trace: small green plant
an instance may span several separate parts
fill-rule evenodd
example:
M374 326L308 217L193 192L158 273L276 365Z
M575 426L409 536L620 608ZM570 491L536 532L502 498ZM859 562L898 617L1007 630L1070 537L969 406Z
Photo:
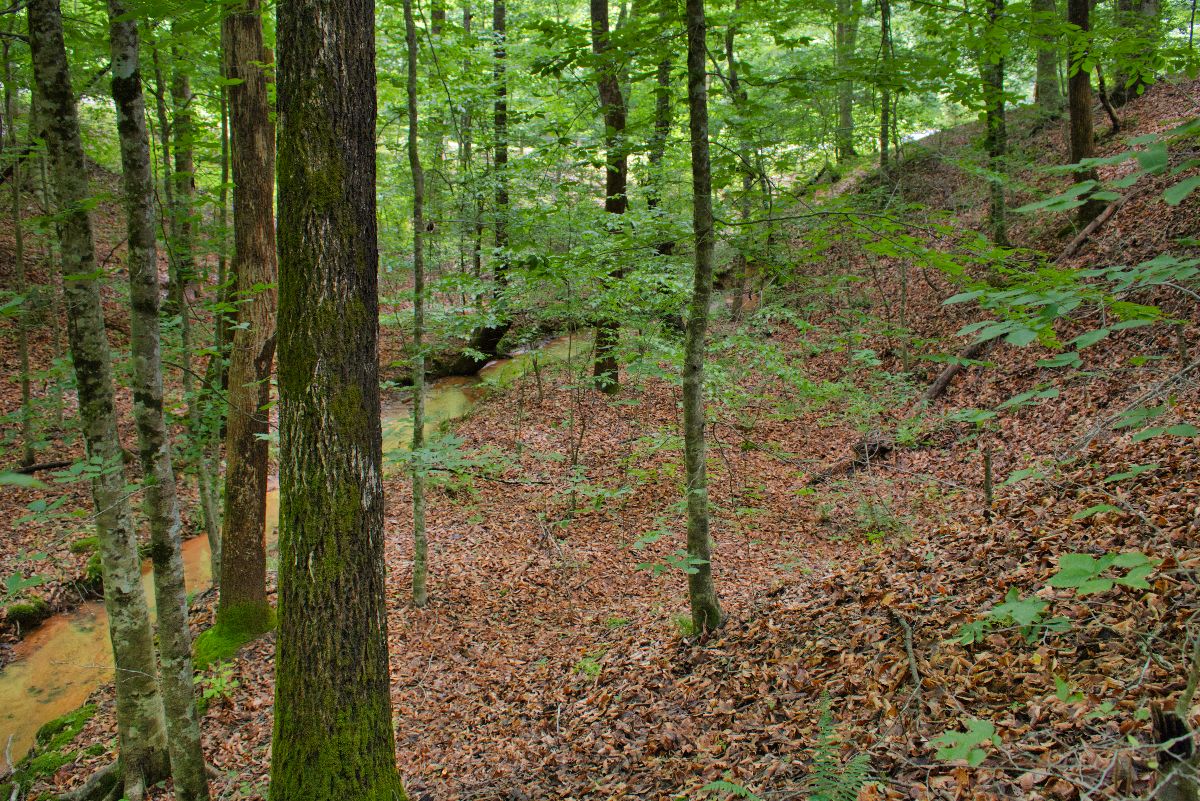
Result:
M856 801L862 787L871 780L870 757L865 753L859 753L846 760L841 758L842 740L838 734L832 712L832 703L827 696L822 702L822 713L818 723L818 741L814 751L811 771L806 781L806 790L810 801Z
M704 798L714 794L720 793L749 801L763 801L760 797L745 787L726 778L713 781L705 785L699 790Z
M594 680L598 678L602 671L602 666L598 658L592 655L586 655L576 662L574 669L575 672Z
M965 645L973 644L981 641L989 631L997 627L1016 626L1028 643L1032 643L1045 633L1065 631L1069 626L1069 621L1061 617L1044 618L1044 614L1049 605L1048 602L1034 596L1022 598L1017 588L1013 587L1008 590L1004 602L993 607L979 620L963 625L956 640Z
M869 543L875 545L880 544L891 536L906 534L909 530L907 525L891 508L885 501L876 501L865 497L860 503L856 511L856 520L858 529Z
M1077 597L1107 591L1118 585L1138 589L1151 589L1146 578L1160 562L1139 552L1108 553L1098 559L1090 555L1075 553L1059 556L1059 571L1048 581L1051 587L1062 589L1075 589ZM1125 569L1126 573L1120 576L1103 576L1110 568Z
M612 630L621 628L627 625L631 622L629 618L627 618L616 616L611 616L604 621L605 628Z
M973 767L980 765L986 757L985 747L989 745L1000 746L1000 739L996 732L994 724L989 721L974 719L969 719L966 725L966 731L947 731L930 743L938 748L936 755L938 759L948 761L963 760Z
M234 663L227 661L216 663L207 675L200 678L201 694L202 699L206 704L215 699L229 700L232 696L232 692L240 686L240 682L234 676Z
M689 614L680 613L671 617L681 637L685 639L693 637L696 633L696 628L694 622Z

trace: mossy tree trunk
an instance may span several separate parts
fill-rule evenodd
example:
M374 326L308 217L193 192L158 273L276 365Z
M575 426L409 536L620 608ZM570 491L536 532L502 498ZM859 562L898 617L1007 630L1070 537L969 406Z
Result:
M138 430L140 458L144 476L144 510L150 524L161 668L161 689L165 711L175 795L181 801L205 801L209 796L194 694L191 643L182 552L180 516L168 434L164 416L154 191L139 60L139 38L136 23L120 0L109 0L110 38L113 69L112 92L116 110L123 175L124 202L126 214L131 314L131 348L133 360L134 415Z
M374 21L372 0L283 0L277 5L279 158L281 520L279 583L280 622L276 659L276 690L271 789L272 801L394 801L405 798L395 760L390 693L385 587L382 468L378 356Z
M663 190L667 183L663 168L667 142L670 134L672 123L671 80L672 60L669 54L658 62L656 71L654 120L648 155L649 173L647 184L647 207L657 216L661 216L660 210ZM663 237L653 248L658 255L668 256L673 254L675 243ZM665 7L662 14L665 19L669 14Z
M610 39L608 0L590 0L590 13L592 50L597 60L597 84L604 127L605 161L605 212L612 216L607 226L615 233L620 232L622 216L628 207L627 189L628 177L628 146L626 140L627 106L620 84L621 71ZM619 391L619 365L616 352L619 342L619 322L603 318L595 327L595 351L593 371L597 387L605 393L614 394ZM621 281L624 270L613 270L612 280Z
M733 265L736 293L733 299L732 312L735 319L741 317L750 285L752 257L748 252L753 249L754 227L749 225L756 172L755 167L757 160L746 137L743 133L739 138L738 160L742 191L738 202L739 216L743 224L740 240L736 245ZM741 6L740 0L735 0L732 16L726 28L725 37L726 79L731 101L741 126L749 125L750 113L748 107L749 95L742 85L739 76L738 61L735 55L735 43Z
M225 78L238 82L229 85L234 226L233 270L236 276L237 326L230 351L226 447L226 473L221 556L220 598L216 624L225 632L245 639L258 635L272 626L272 614L266 595L265 503L268 472L268 405L270 398L270 378L276 340L274 284L277 274L273 209L275 157L265 64L271 59L263 44L260 0L247 0L230 8L222 24Z
M135 532L126 496L123 457L118 437L110 349L105 328L91 223L86 207L89 191L75 100L70 81L58 0L30 0L27 6L35 82L46 131L58 217L61 263L67 309L68 333L87 457L98 468L91 483L104 581L104 595L116 670L116 704L121 763L127 798L140 798L148 785L168 775L167 744L150 621L143 587Z
M880 22L880 112L879 145L879 163L881 170L886 171L889 166L890 152L889 152L891 120L892 92L892 83L895 79L894 72L894 48L891 30L891 11L890 0L879 0Z
M407 57L408 152L413 184L413 267L414 278L413 367L413 388L411 462L413 533L412 603L423 608L427 602L428 554L425 515L425 479L423 462L420 454L424 447L424 404L425 382L424 324L425 288L424 246L425 223L424 219L425 179L419 152L419 124L417 82L418 47L411 0L403 0Z
M706 339L710 301L712 292L714 240L706 78L706 24L703 0L686 0L688 84L693 190L693 220L695 240L694 284L685 337L685 359L683 375L683 398L686 480L688 583L692 619L696 632L707 633L721 626L722 617L711 569L711 547L706 468L704 379Z

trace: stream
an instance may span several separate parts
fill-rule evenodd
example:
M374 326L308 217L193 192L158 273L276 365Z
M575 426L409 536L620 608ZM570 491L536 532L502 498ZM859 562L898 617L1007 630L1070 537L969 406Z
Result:
M89 601L69 612L52 616L31 632L15 647L13 660L0 671L0 760L6 745L13 765L29 752L39 727L81 706L97 688L111 680L113 670L106 611L101 601ZM566 361L585 344L566 336L548 341L537 348L489 363L477 376L444 378L431 383L426 394L425 431L434 431L441 423L466 416L485 391L484 384L506 384L537 364ZM188 592L196 595L211 586L208 539L199 535L182 543ZM382 415L384 453L405 448L411 437L411 406L406 403L384 403ZM267 496L266 527L270 561L276 550L279 507L278 481L273 479ZM153 614L154 604L152 568L148 559L142 566L142 581Z

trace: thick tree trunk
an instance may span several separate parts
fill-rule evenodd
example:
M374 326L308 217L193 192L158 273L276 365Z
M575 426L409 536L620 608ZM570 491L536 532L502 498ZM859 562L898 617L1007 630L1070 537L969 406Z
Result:
M734 46L737 29L737 17L741 10L739 0L735 0L732 19L726 29L725 50L728 87L732 103L742 125L749 124L747 104L749 96L741 86ZM735 319L741 317L751 278L751 259L747 253L752 239L752 227L744 226L737 242L733 262L733 268L736 293L733 298L732 313ZM751 197L756 176L754 165L755 161L750 147L743 137L739 137L739 171L741 175L742 195L738 202L739 216L744 224L749 222L751 215Z
M424 448L424 402L425 384L424 329L424 228L425 181L419 153L419 127L417 84L417 60L418 48L411 0L404 0L407 63L408 147L413 186L413 231L414 312L413 335L413 399L411 452L415 456ZM427 602L428 554L425 520L425 481L424 468L419 458L413 458L411 465L414 546L412 581L412 601L415 607L424 607Z
M1090 71L1083 69L1088 56L1090 31L1090 0L1067 0L1067 21L1078 28L1079 41L1077 46L1072 48L1072 65L1068 83L1069 107L1069 159L1071 163L1078 163L1084 159L1095 157L1095 151L1092 107L1093 103ZM1079 224L1086 227L1103 209L1105 204L1094 200L1090 200L1078 209ZM1098 180L1098 175L1095 168L1086 167L1077 171L1075 177L1077 181Z
M840 163L857 155L854 146L854 122L853 117L854 95L854 84L849 74L855 51L858 25L861 14L861 0L837 0L835 31L835 58L838 75L837 96L838 122L835 139L837 160Z
M625 141L627 116L625 99L620 86L620 70L611 49L608 0L590 0L592 50L598 60L597 73L598 89L605 132L604 138L606 154L605 212L612 215L624 215L628 204L627 192L628 172L627 145ZM619 342L619 323L612 319L598 321L595 331L595 351L593 371L597 388L612 395L619 391L619 365L616 352ZM619 216L610 223L611 231L619 231ZM613 272L613 279L620 281L624 272L618 269Z
M993 242L1002 246L1008 246L1005 182L1007 142L1006 107L1004 94L1005 58L997 53L990 53L985 46L982 56L981 68L985 106L986 139L989 167L989 228ZM1000 41L1004 34L993 32L1001 25L1004 12L1004 0L987 0L988 27L993 33L987 41Z
M271 788L272 801L393 801L406 798L395 763L385 597L384 532L378 354L374 21L372 0L283 0L278 4L279 234L280 256L281 544L279 586L281 616L276 659L276 692Z
M127 794L131 799L168 773L167 745L150 622L142 582L135 532L126 496L123 457L118 437L110 350L105 329L91 223L84 204L90 195L76 109L70 83L58 0L30 0L28 7L30 41L37 92L46 129L58 213L62 274L64 278L70 348L75 371L81 421L88 458L104 467L91 482L104 580L104 594L116 670L116 704L121 760Z
M1113 84L1109 97L1112 103L1119 107L1141 94L1149 84L1154 81L1153 60L1162 44L1161 5L1159 0L1116 0L1116 20L1126 51L1112 74Z
M110 36L113 70L112 92L116 109L124 183L131 313L131 348L133 360L134 415L138 430L140 458L144 476L144 510L150 524L161 668L161 685L175 795L181 801L205 801L209 796L194 695L191 643L183 563L179 509L164 412L153 179L139 63L139 40L136 24L120 0L109 0Z
M688 52L688 92L693 188L693 217L695 237L695 269L693 293L686 328L683 398L686 475L687 549L691 572L688 576L689 597L694 627L699 634L713 631L722 624L722 616L711 572L711 551L706 466L705 428L704 367L709 306L712 292L714 243L706 77L706 24L703 0L687 0L686 9Z
M19 381L21 398L20 417L21 467L27 467L34 464L36 459L30 373L27 303L27 286L21 206L21 159L17 158L12 164L11 205L14 242L14 256L17 294L22 298L16 320L19 367ZM5 36L2 41L4 68L4 123L6 136L0 136L0 144L5 145L5 155L19 153L15 124L16 114L16 95L10 58L10 40Z
M1036 51L1035 102L1038 109L1046 116L1055 117L1062 113L1063 99L1059 81L1059 67L1061 59L1060 37L1057 32L1061 23L1057 11L1056 0L1033 0L1031 5L1033 38Z
M217 625L240 638L254 637L272 626L272 614L266 595L265 503L268 466L268 413L271 367L274 355L276 290L266 288L276 281L275 225L272 213L275 165L274 140L267 91L267 79L262 64L271 58L263 45L260 0L247 0L239 7L231 8L224 19L222 33L226 78L240 82L229 85L234 219L234 249L233 266L239 303L238 322L230 353L226 448L225 508L222 538L220 594Z

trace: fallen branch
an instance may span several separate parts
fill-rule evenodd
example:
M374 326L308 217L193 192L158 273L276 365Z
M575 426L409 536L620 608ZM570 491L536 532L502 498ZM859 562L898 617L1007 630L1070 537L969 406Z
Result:
M1088 238L1116 213L1119 208L1126 202L1127 197L1123 197L1111 203L1074 238L1059 255L1055 261L1060 262L1075 255Z
M992 349L999 340L992 339L990 340L974 342L958 353L955 361L944 368L929 386L922 395L922 402L928 403L940 397L946 390L952 381L964 368L969 360L976 360L985 355Z
M38 463L30 465L13 468L11 472L27 475L31 475L37 472L54 469L59 469L71 466L74 462L70 460L56 460L51 462Z
M889 607L889 611L902 630L904 637L904 645L908 659L910 672L914 686L914 691L912 699L918 701L918 715L921 709L920 702L922 682L913 645L913 633L910 623L896 610Z

